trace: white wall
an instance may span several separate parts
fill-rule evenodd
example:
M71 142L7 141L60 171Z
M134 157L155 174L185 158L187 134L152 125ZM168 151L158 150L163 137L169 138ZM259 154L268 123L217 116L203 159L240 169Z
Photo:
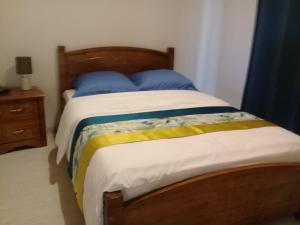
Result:
M252 40L257 0L116 0L53 0L49 1L33 0L2 0L0 4L0 85L19 86L19 78L15 73L14 57L26 55L32 56L34 69L33 82L46 92L46 113L47 127L53 127L57 113L58 93L58 83L56 45L66 45L68 50L72 50L90 47L118 45L142 47L163 50L170 46L176 47L175 69L184 74L197 83L198 87L203 91L222 98L239 107L245 82Z
M178 0L88 0L53 0L49 1L33 0L2 0L0 4L0 84L11 86L19 86L19 78L15 73L14 57L19 56L32 56L34 72L33 77L33 83L46 92L46 118L48 127L53 127L57 111L58 90L56 46L63 44L67 46L67 50L82 49L80 48L114 45L118 45L142 47L164 50L171 45L176 47L179 15L184 1Z
M252 46L256 21L257 4L257 0L225 0L222 27L220 47L220 57L218 61L218 73L215 86L215 96L226 100L234 106L239 108L241 105L244 89L246 81Z
M197 70L197 66L199 58L199 43L202 37L201 31L203 15L202 12L203 0L186 0L182 2L178 16L177 32L174 36L175 44L176 48L175 59L175 70L182 73L187 76L194 81L196 80Z
M197 73L195 81L197 87L202 91L211 95L215 95L216 89L216 82L218 75L218 65L220 56L220 50L222 27L222 22L224 14L224 5L227 3L223 0L203 0L202 10L201 27L201 37L199 41L198 48L199 51L197 63Z
M199 44L199 49L198 66L196 72L196 86L202 91L218 97L225 100L235 107L239 108L241 104L250 58L254 33L257 8L257 0L203 0L202 11L202 15L201 36Z

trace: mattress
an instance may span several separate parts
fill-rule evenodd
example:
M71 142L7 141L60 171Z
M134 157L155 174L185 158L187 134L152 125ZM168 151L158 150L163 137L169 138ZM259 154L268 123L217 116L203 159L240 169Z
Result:
M158 188L191 177L213 171L253 164L284 162L300 162L300 137L280 127L264 127L246 130L223 131L173 139L165 139L108 146L97 151L92 158L88 167L84 183L83 204L83 211L85 219L87 225L98 225L103 223L102 216L102 198L103 192L121 190L126 201ZM229 104L221 100L197 91L177 91L154 91L119 93L79 97L68 102L62 115L55 141L58 147L57 162L66 154L69 160L70 144L71 138L77 125L82 119L92 116L115 115L120 114L195 107L222 106L229 106Z

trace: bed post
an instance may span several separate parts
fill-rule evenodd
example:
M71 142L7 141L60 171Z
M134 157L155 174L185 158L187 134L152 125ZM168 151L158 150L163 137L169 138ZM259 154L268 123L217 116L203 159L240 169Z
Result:
M66 75L66 68L65 51L65 46L58 46L57 48L58 58L59 76L59 86L60 90L59 91L60 98L61 104L60 102L61 108L60 110L62 111L64 106L64 100L62 99L62 95L65 88L64 79L64 78Z
M172 70L174 69L174 53L175 49L173 48L168 48L167 51L169 63L169 69Z
M117 191L119 192L105 192L103 195L103 200L104 204L103 208L104 218L104 225L122 225L123 213L123 209L124 205L123 196L121 191Z

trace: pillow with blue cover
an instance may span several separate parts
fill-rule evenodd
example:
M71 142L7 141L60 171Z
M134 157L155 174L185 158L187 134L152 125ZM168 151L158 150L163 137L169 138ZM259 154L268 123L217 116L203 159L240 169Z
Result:
M124 92L130 92L137 91L137 87L125 76L120 73L111 71L101 71L97 72L93 72L80 75L73 81L73 87L76 89L74 97L86 96L90 95L101 94L111 93Z
M141 72L136 73L131 76L130 77L131 81L137 86L140 91L153 90L197 90L191 81L184 76L172 70L162 69L160 70L152 70Z

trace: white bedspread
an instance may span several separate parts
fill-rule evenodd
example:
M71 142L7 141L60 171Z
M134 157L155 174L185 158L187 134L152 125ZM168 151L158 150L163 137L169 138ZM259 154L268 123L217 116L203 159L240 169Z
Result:
M63 98L65 102L66 103L73 98L74 94L75 94L75 90L74 89L70 89L65 91L64 90L63 97Z
M113 191L122 190L125 200L133 198L155 189L181 180L208 172L245 165L262 163L285 162L300 162L300 137L280 127L265 127L246 130L217 132L181 138L151 141L109 146L97 151L93 157L87 170L84 187L84 199L83 206L86 225L97 225L102 224L102 195L104 191ZM89 96L69 99L62 116L55 142L58 147L57 161L59 162L66 152L68 159L70 140L76 126L81 119L91 116L100 115L109 115L160 110L210 106L227 106L227 103L219 99L194 91L149 91L145 92L120 93Z

